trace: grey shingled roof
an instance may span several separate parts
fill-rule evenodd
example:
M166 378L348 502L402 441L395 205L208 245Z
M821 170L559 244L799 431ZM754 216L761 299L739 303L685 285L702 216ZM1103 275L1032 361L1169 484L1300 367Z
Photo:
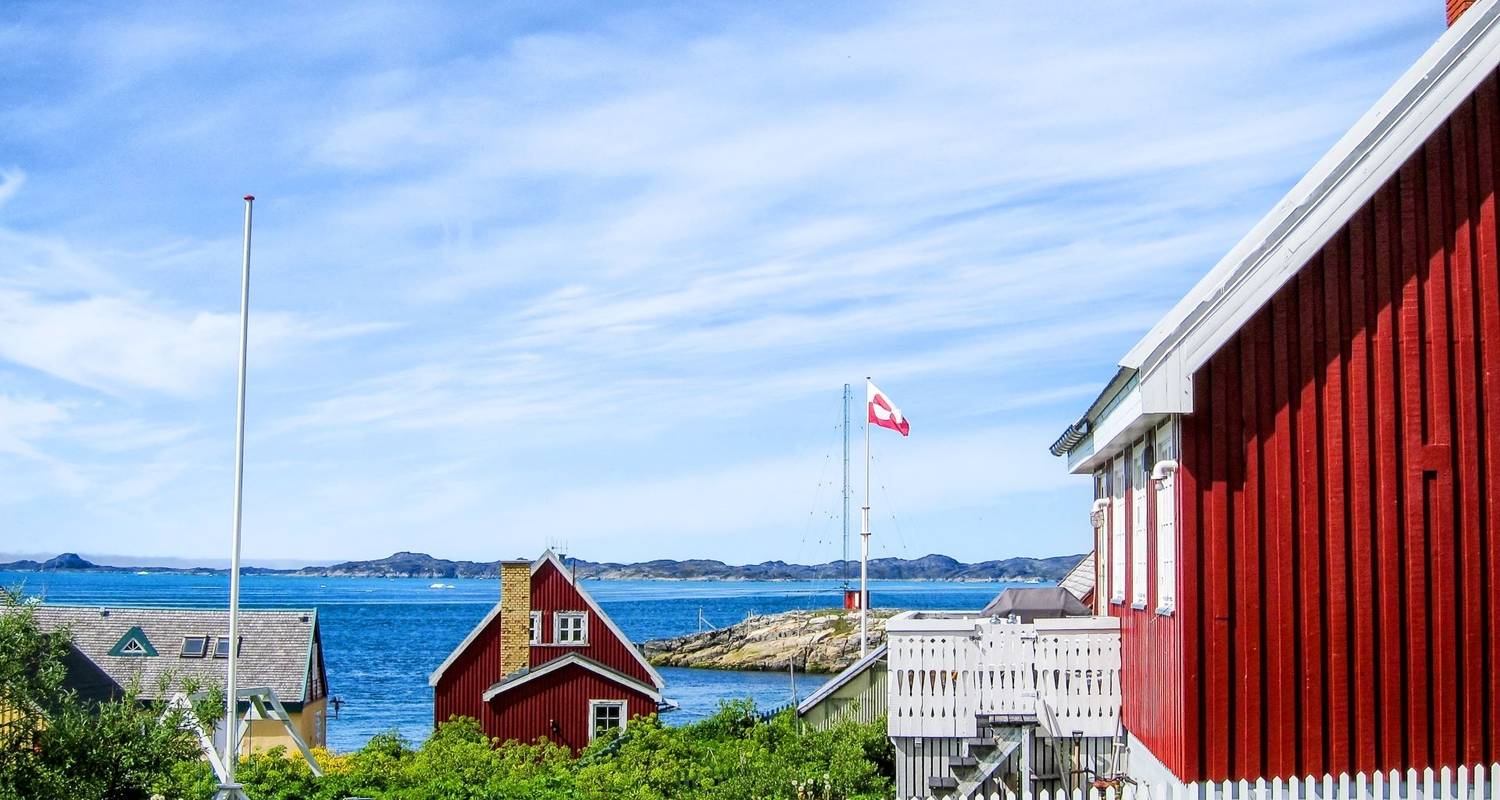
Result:
M1095 552L1091 551L1058 583L1081 601L1094 588L1095 578Z
M122 687L138 679L144 698L156 700L158 683L164 674L171 673L177 681L193 676L202 685L224 686L228 660L212 658L215 637L227 635L228 613L224 610L56 606L43 604L31 608L43 629L69 628L76 649ZM242 641L237 668L237 684L243 687L270 687L283 703L301 703L314 699L307 696L323 680L311 673L322 665L312 654L317 612L309 610L241 610L239 624ZM113 656L108 653L134 627L139 627L157 652L157 656ZM208 655L198 658L180 658L183 641L186 636L208 636Z

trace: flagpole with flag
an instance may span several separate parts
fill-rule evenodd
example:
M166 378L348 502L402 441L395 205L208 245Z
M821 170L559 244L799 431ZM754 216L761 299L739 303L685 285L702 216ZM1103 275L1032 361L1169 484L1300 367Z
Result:
M870 422L872 417L867 400L867 411L865 429L866 469L865 503L862 507L860 579L860 654L862 659L867 653L867 643L868 569L869 543L871 534L870 521L871 502L870 481ZM874 392L874 385L867 375L867 397Z
M223 782L219 785L215 800L245 800L244 788L234 780L238 757L238 704L237 699L238 616L240 577L244 444L248 337L249 289L253 195L243 197L245 204L237 406L233 511L231 550L228 634L229 647L226 682L226 716L223 761L224 769Z
M867 608L869 604L868 583L868 562L870 537L871 483L870 423L897 431L904 437L909 435L910 426L899 408L867 377L867 410L865 430L866 458L866 472L865 503L862 510L860 589L860 657L867 655L868 643L868 621Z

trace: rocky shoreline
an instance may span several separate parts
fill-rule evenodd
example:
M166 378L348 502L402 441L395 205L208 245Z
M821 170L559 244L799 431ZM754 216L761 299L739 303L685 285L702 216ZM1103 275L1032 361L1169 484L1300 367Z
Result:
M800 672L837 673L859 658L859 617L857 612L838 609L824 609L813 611L792 611L775 614L751 616L733 626L671 638L648 641L642 646L646 656L653 665L710 669L779 671L788 669L789 662ZM894 609L871 609L869 617L869 635L871 642L883 641L886 621L901 611Z

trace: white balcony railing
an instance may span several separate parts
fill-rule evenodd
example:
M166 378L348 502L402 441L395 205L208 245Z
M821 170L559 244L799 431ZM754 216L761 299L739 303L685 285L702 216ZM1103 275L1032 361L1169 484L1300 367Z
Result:
M888 621L888 731L891 736L970 738L976 735L978 714L1034 715L1044 736L1115 736L1120 706L1120 640L1118 620L1107 616L1038 620L1033 623L1015 623L956 612L906 612Z

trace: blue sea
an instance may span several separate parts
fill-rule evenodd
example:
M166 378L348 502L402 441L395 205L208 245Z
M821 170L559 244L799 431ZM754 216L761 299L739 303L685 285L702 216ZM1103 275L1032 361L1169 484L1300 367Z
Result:
M329 747L342 752L359 748L375 733L393 730L415 742L431 734L432 694L426 678L498 600L498 580L445 579L442 584L453 588L431 588L436 579L316 578L286 576L245 576L242 581L242 607L317 609L321 625L330 693L344 701L338 717L328 722ZM720 628L744 619L748 614L834 607L841 603L841 582L589 581L583 584L628 636L637 642L698 631L700 615ZM227 577L171 574L0 572L0 584L57 604L227 607ZM664 668L667 696L680 702L682 708L663 717L670 724L685 724L712 714L721 700L749 697L766 710L792 701L791 677L787 673L743 672ZM871 585L871 607L978 610L1007 584L875 581ZM827 676L796 676L796 694L802 698L813 691Z

